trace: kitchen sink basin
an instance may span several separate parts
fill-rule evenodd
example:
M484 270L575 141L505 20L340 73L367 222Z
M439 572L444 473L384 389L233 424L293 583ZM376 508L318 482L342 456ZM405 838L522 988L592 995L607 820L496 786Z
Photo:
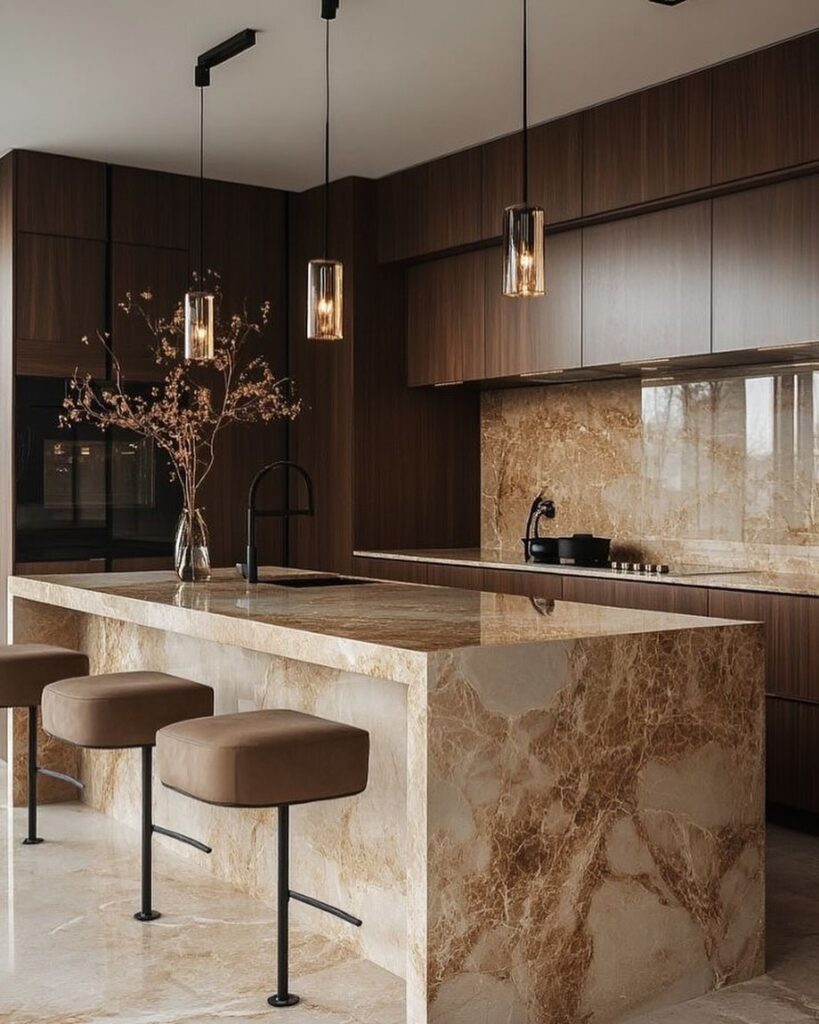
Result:
M296 589L328 587L361 585L371 583L375 581L365 579L340 576L299 576L259 579L259 583Z

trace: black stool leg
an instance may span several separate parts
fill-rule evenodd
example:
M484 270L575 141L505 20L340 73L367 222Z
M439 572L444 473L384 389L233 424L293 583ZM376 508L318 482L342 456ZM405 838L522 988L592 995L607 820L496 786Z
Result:
M268 1003L274 1007L287 1007L296 1005L299 1001L299 996L289 993L288 972L289 932L289 806L281 804L278 808L278 880L277 893L278 921L277 925L278 937L278 969L277 992L268 998Z
M34 845L42 843L43 839L37 837L37 776L38 772L37 757L37 706L28 707L28 831L27 836L23 841L23 845Z
M151 909L152 897L152 836L153 832L152 811L152 746L142 746L142 823L141 910L134 914L135 919L142 922L152 921L160 917L160 913Z

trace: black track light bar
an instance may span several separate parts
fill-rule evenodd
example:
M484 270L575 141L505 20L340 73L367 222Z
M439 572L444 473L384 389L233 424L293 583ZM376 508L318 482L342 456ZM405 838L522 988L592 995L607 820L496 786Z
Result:
M340 0L321 0L321 17L325 20L334 20L338 10Z
M210 49L199 56L195 67L195 86L200 87L210 86L210 72L212 68L230 59L255 45L256 39L256 33L254 29L246 28L228 39Z
M676 6L686 1L684 0L649 0L649 2L657 4L664 6Z

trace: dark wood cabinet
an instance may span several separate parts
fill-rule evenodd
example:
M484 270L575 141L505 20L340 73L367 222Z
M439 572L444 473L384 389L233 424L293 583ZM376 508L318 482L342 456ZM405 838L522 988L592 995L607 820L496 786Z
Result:
M69 376L76 369L99 377L105 373L104 350L97 340L96 331L105 329L105 243L91 240L18 233L16 257L17 373L51 376Z
M123 166L112 166L111 171L111 241L117 243L136 244L169 248L187 249L189 241L189 223L191 196L191 179L184 176Z
M17 227L18 231L78 238L104 240L106 236L106 166L101 163L43 153L20 150L16 152L16 193Z
M560 600L563 596L563 577L558 574L534 571L499 569L484 569L483 589L492 592L553 600Z
M715 589L710 591L709 614L717 618L740 619L764 622L766 629L767 653L767 692L772 695L819 701L819 599L808 597Z
M477 567L431 563L427 563L427 580L428 585L461 589L481 591L485 589L484 569Z
M710 353L711 325L711 202L698 202L583 229L583 366Z
M766 753L766 785L768 803L774 805L774 814L782 808L816 814L819 810L819 719L819 705L770 697L766 703L767 746ZM791 815L785 815L784 822L797 825ZM815 820L811 831L815 830Z
M583 215L589 215L682 194L710 184L711 164L711 72L703 72L660 85L586 111L583 116Z
M645 583L623 580L586 577L567 575L563 578L563 600L650 611L656 611L703 616L708 615L708 590L698 587L660 583Z
M42 575L85 574L101 573L106 571L105 559L99 558L90 559L31 562L17 562L14 567L15 575L28 575L37 576Z
M581 183L582 179L582 116L573 115L534 127L529 131L529 201L544 208L546 224L553 224L578 218L582 211ZM504 208L522 201L522 134L516 133L490 142L481 147L482 161L482 221L481 234L485 240L502 236L502 219Z
M156 248L152 246L114 243L111 248L112 305L110 322L112 326L112 347L127 380L154 381L164 378L167 369L157 365L154 356L155 339L142 316L135 312L127 316L119 304L125 300L126 293L130 292L152 320L171 317L175 308L181 303L188 284L188 254L186 250ZM142 292L150 292L152 299L147 301L139 297Z
M494 248L486 252L485 286L485 376L489 379L537 372L578 367L581 363L581 234L579 230L557 234L546 238L547 274L546 296L535 299L522 299L505 296L502 291L502 251Z
M713 107L714 129L713 182L720 183L819 160L819 31L717 66L713 72Z
M481 238L481 156L480 147L461 152L382 178L378 184L378 258L384 262L422 256L474 243Z
M410 385L420 385L482 379L485 372L484 344L485 332L484 318L485 254L479 251L449 257L413 266L408 272L407 327L408 381Z
M368 558L358 556L353 559L353 572L358 575L383 580L423 584L427 584L427 563L397 559L390 559Z
M819 337L819 174L738 193L714 200L713 249L713 348L716 352L815 341Z

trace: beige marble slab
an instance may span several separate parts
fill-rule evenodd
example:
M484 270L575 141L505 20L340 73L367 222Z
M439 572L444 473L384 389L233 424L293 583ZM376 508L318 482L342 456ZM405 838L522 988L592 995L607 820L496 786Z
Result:
M668 573L655 576L637 573L603 571L589 567L541 564L524 561L519 547L514 550L500 551L488 548L410 549L385 551L355 550L355 556L387 560L399 560L479 568L515 570L537 573L607 579L620 579L637 582L677 585L810 596L819 596L819 574L800 572L780 572L737 569L725 572L705 571L694 574Z
M667 1005L762 971L763 899L763 654L761 628L751 624L556 602L538 610L525 598L388 583L308 592L249 586L221 572L209 586L182 585L162 573L121 576L11 579L10 625L18 642L43 634L68 637L91 658L92 671L143 668L173 672L214 686L217 713L276 706L293 707L364 727L372 734L371 784L357 798L294 809L294 885L364 917L361 931L322 918L325 933L364 960L406 978L407 1024L473 1024L477 1006L489 1022L606 1024L644 1006ZM213 808L157 788L155 819L211 842L213 857L182 849L215 876L265 900L274 896L275 819L272 812ZM133 752L81 752L86 801L134 827L139 819L138 764ZM309 927L310 908L296 907L295 924Z

